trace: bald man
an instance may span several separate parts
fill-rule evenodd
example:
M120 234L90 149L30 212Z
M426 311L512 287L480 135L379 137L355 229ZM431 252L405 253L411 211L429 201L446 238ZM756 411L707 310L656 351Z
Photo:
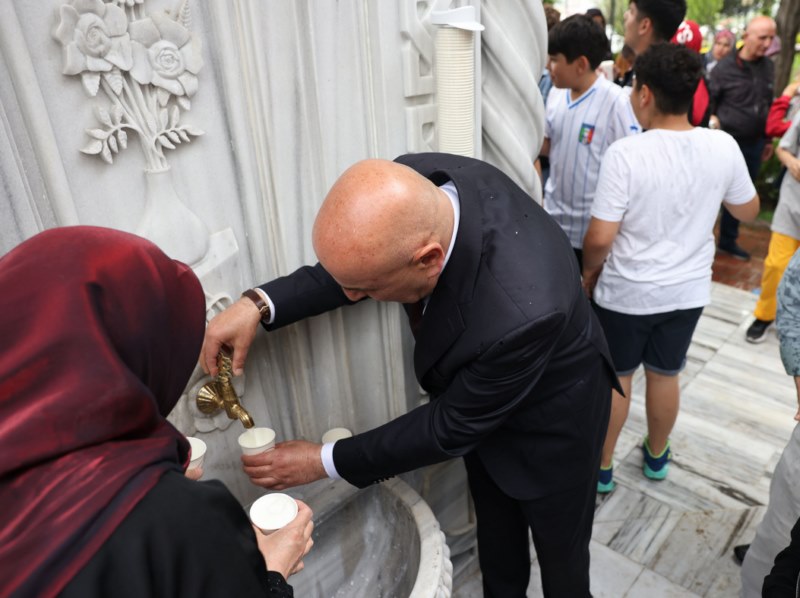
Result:
M739 50L730 53L718 63L709 76L709 89L712 107L711 126L720 128L733 136L743 153L751 179L755 181L759 171L766 145L765 128L770 106L773 100L774 74L774 64L765 54L776 34L776 23L771 17L757 16L749 22L742 37L742 45ZM750 259L750 255L737 244L739 221L723 207L718 244L718 251L745 262Z
M589 550L599 459L609 415L611 387L617 384L601 328L581 289L579 273L569 241L556 223L532 199L496 168L477 160L444 154L402 155L396 161L370 160L357 163L339 178L326 197L313 227L313 244L320 262L255 289L209 323L202 358L209 371L215 370L215 356L223 342L234 349L234 369L239 372L260 321L269 330L366 298L404 303L416 340L414 363L419 384L430 393L431 401L373 430L325 446L304 441L283 442L266 454L243 458L245 470L255 484L279 490L331 475L361 488L412 469L463 456L476 511L479 554L485 597L525 597L531 571L527 529L531 528L546 596L589 597Z

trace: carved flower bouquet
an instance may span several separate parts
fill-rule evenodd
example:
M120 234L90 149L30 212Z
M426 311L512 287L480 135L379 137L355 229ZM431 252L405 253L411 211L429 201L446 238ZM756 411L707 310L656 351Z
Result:
M149 171L162 171L168 168L164 153L165 149L173 149L204 132L189 125L180 125L181 111L190 110L190 99L198 89L197 74L203 65L199 40L189 32L190 18L187 0L182 0L173 13L157 12L146 16L142 0L118 0L106 3L101 0L73 0L60 7L60 19L53 35L63 48L63 74L80 75L85 91L93 98L103 93L110 102L106 105L95 105L95 111L100 127L86 130L91 139L81 151L87 154L95 154L112 164L114 154L127 147L128 132L132 131L138 134Z
M192 97L198 89L197 74L203 65L199 40L189 32L190 20L188 0L181 0L172 12L144 13L143 0L72 0L60 7L58 24L52 35L63 46L63 74L80 76L85 91L92 97L104 96L109 102L93 106L99 126L85 130L91 139L81 152L92 155L98 155L109 164L113 163L113 156L127 147L130 132L137 133L145 159L145 208L136 233L155 242L169 255L192 265L197 263L205 256L208 246L209 231L203 222L180 200L173 186L165 153L203 133L197 128L180 123L182 112L190 109Z

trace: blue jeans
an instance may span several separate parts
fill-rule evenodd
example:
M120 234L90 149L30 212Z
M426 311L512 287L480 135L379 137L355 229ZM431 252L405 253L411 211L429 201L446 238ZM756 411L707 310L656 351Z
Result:
M751 180L755 181L758 175L761 164L761 158L765 145L766 140L763 138L752 142L737 141L744 158ZM720 224L719 246L723 248L729 248L735 246L738 236L739 221L723 206Z

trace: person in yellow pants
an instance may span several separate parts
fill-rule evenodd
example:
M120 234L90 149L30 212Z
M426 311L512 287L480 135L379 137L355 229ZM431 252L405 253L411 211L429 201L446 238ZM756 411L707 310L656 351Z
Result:
M765 259L761 282L761 292L754 311L755 320L748 329L746 335L746 341L753 343L760 343L766 339L766 332L772 325L775 319L777 306L777 289L784 272L791 258L800 245L800 240L777 232L773 231L770 238L768 253Z
M760 343L766 339L766 333L775 320L777 304L776 296L778 285L791 258L800 245L800 160L797 156L800 152L800 118L795 118L779 143L776 153L779 159L787 169L781 185L778 205L773 216L772 231L767 255L762 276L760 296L754 311L755 319L746 332L746 340L751 343Z

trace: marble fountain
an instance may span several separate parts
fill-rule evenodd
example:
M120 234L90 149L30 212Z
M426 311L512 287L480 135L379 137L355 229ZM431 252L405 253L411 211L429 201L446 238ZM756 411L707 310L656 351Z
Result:
M452 568L450 552L436 518L424 500L405 481L396 478L360 491L343 481L325 480L287 492L292 495L306 501L315 512L314 548L305 560L305 569L291 578L296 596L324 598L450 598L452 588Z
M405 482L397 477L360 491L345 481L328 479L291 489L286 494L304 500L314 511L314 548L305 560L305 570L291 578L296 596L364 598L450 598L453 584L453 568L444 533L430 508L420 495ZM254 420L241 404L233 382L231 358L225 353L219 353L219 376L201 387L197 394L196 405L200 414L238 420L249 431L238 438L245 451L242 439L246 434L264 428L254 428ZM338 427L330 432L349 431ZM275 432L267 428L274 440Z

